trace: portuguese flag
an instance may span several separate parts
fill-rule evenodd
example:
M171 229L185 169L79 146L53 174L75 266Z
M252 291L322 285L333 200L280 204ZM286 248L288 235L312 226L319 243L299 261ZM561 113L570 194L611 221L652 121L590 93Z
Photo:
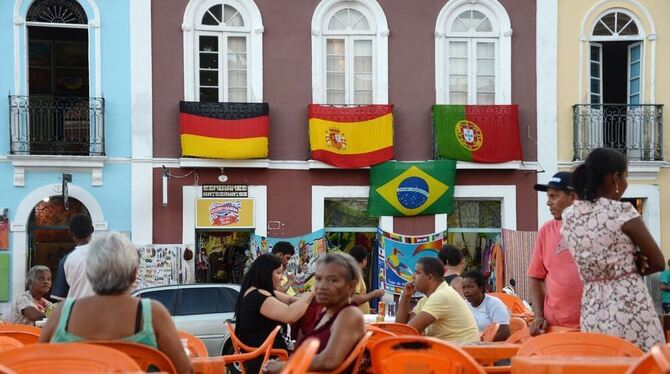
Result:
M434 129L435 151L437 158L443 158L481 163L497 163L523 159L521 149L518 124L518 105L433 105L432 112Z
M370 180L370 188L368 204L368 215L373 216L409 216L447 213L452 213L456 168L456 162L452 160L436 160L423 162L406 162L390 161L371 167Z
M311 104L308 106L311 158L342 168L357 168L370 166L393 159L393 124L392 105L367 105L352 107L336 107L323 105Z
M182 152L182 156L222 159L237 159L266 158L268 154L269 112L269 107L267 103L217 103L187 102L181 101L180 106L180 112L179 116Z

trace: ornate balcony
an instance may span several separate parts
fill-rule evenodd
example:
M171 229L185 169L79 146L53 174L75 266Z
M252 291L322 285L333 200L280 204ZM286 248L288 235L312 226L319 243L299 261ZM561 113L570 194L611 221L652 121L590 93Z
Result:
M9 95L10 153L16 155L59 155L104 156L104 99L92 97L19 96Z
M573 144L575 161L584 159L592 149L600 147L608 147L616 149L625 154L629 160L646 161L663 161L663 105L652 104L640 105L610 104L578 104L573 106L573 117L574 133Z

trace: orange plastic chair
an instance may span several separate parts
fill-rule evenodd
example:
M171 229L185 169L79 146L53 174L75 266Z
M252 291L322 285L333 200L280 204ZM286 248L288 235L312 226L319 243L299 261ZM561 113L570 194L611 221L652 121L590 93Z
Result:
M514 333L527 327L528 326L526 322L526 321L521 318L517 317L511 317L509 327L510 325L510 334L514 334Z
M373 332L367 331L363 336L356 345L352 351L346 359L341 363L339 367L329 372L329 374L338 374L342 373L346 370L353 365L353 369L349 372L354 373L359 373L366 346L369 339ZM308 372L312 374L318 374L315 372Z
M6 367L7 366L0 365L0 374L17 374L16 372Z
M398 336L403 335L421 335L415 328L406 324L400 323L372 323L370 325L392 333Z
M37 343L41 333L41 329L33 326L16 324L10 324L6 323L4 324L0 324L0 336L7 336L18 340L25 345Z
M650 351L642 357L640 361L629 369L625 374L666 374L670 373L670 345L657 345L652 347Z
M371 324L366 326L366 330L372 333L372 334L368 340L367 345L367 349L371 351L375 344L382 339L390 337L398 336L392 332L380 328Z
M495 323L491 323L493 324L490 324L481 332L480 339L483 342L493 342L498 332L499 328L499 324Z
M302 374L306 372L320 345L318 339L310 338L301 344L301 345L293 354L281 372L283 374Z
M267 363L273 351L272 347L274 343L276 335L280 332L281 326L276 326L260 347L253 349L252 352L214 357L196 357L191 360L195 374L210 374L226 372L226 365L235 364L240 364L236 367L243 373L247 373L243 363L263 356L263 360L261 366L262 367Z
M434 338L421 336L399 336L381 340L375 346L372 353L373 372L377 374L395 373L421 373L470 374L485 374L484 370L477 362L461 349L453 345Z
M235 334L235 330L233 326L227 321L225 323L231 339L235 354L250 353L258 348L248 346L243 343ZM288 351L281 349L271 348L270 355L282 361L288 361Z
M528 314L530 311L526 308L521 299L515 296L509 295L503 292L491 292L486 295L497 297L509 308L511 314Z
M176 369L170 359L162 352L149 346L142 344L119 340L110 341L86 341L87 344L92 344L111 348L120 351L135 361L142 371L155 370L167 373L177 373Z
M134 360L120 351L106 347L80 343L59 343L57 344L33 344L0 353L0 362L9 369L19 373L52 373L56 374L79 373L139 372L142 370Z
M523 343L532 338L530 334L529 327L526 327L522 329L511 334L505 341L507 343L511 343L518 344Z
M183 331L178 331L178 336L179 334L180 339L187 339L188 342L187 345L191 357L208 357L209 355L206 346L200 339L193 335L187 332Z
M4 352L5 351L22 347L25 345L18 340L17 339L6 336L0 336L0 352Z
M640 357L644 354L637 346L628 341L618 337L597 333L573 332L566 332L562 333L545 334L534 337L522 344L517 353L517 356L534 356L538 355L551 356L578 356L623 357Z

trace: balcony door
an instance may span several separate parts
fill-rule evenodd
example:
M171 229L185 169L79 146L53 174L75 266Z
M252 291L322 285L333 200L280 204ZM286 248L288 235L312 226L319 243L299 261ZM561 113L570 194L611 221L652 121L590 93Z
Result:
M26 101L29 117L25 141L29 147L30 154L38 154L89 155L90 138L89 59L88 21L85 12L75 0L36 0L27 15L28 63L28 97Z

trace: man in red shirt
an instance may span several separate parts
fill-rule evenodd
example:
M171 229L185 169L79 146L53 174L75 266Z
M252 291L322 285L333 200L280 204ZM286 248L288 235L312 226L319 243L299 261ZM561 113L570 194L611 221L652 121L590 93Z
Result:
M529 327L532 335L543 334L548 325L579 328L582 290L582 284L576 264L560 233L562 212L574 202L576 195L571 186L570 182L571 172L559 172L552 177L547 184L537 184L534 188L538 191L546 191L548 199L547 203L553 218L542 226L539 231L527 273L530 278L531 299L534 313L534 320Z

